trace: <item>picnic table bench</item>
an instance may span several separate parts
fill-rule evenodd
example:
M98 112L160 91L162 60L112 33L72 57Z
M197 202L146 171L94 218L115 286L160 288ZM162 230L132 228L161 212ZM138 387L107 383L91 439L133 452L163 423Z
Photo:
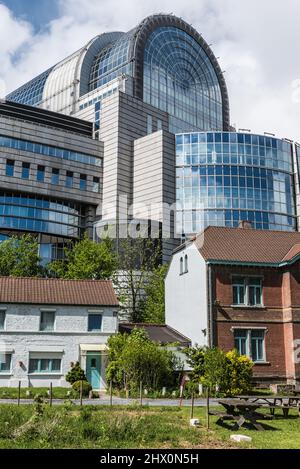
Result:
M268 415L257 412L257 409L261 408L262 404L255 402L250 402L244 401L240 399L224 399L217 402L224 407L225 411L210 411L210 415L216 415L219 417L216 423L223 423L224 420L235 420L235 429L240 429L244 424L248 422L252 424L257 430L264 430L263 426L257 420L269 420L273 418L273 415Z
M275 415L275 410L278 409L282 410L284 417L288 417L289 410L293 409L297 409L300 417L300 396L291 396L238 396L239 399L243 401L255 403L262 403L265 407L269 408L272 415Z

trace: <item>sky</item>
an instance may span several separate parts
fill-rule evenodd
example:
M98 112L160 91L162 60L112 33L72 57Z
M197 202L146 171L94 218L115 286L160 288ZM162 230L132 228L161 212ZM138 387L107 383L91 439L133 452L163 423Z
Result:
M132 28L145 17L154 13L172 13L182 18L199 31L211 46L224 72L229 92L232 124L238 128L249 129L254 132L271 132L282 138L289 138L300 142L300 58L298 53L300 41L300 30L299 26L300 8L300 0L132 0L0 0L0 97L14 89L75 51L93 37L103 32L115 30L126 31Z

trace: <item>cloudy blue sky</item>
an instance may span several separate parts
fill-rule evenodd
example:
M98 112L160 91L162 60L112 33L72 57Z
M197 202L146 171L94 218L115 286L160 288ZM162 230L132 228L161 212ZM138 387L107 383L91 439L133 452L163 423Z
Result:
M8 92L60 60L80 47L91 38L99 33L111 30L128 30L147 15L158 12L173 13L191 23L200 32L212 47L225 73L230 96L232 123L239 128L246 128L259 132L274 132L280 137L287 137L300 141L300 59L299 55L300 33L299 23L300 13L300 0L253 0L249 2L238 0L66 0L0 0L0 94Z

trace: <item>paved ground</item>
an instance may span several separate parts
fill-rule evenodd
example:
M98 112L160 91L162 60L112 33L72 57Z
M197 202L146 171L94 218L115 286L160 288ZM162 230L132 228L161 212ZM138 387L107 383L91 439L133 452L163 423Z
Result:
M180 399L157 399L143 398L143 405L156 406L171 406L175 407L180 405ZM89 399L83 399L83 405L110 405L110 399L106 396L102 396L101 398ZM115 397L113 397L113 405L128 405L136 403L140 403L139 399L130 399ZM195 406L202 407L206 406L206 399L195 399L194 404ZM0 399L0 404L17 404L17 399ZM64 404L65 400L61 399L53 399L53 405L60 405ZM35 402L31 399L21 399L20 404L32 404ZM191 400L182 400L182 406L191 406ZM216 405L218 401L214 399L210 399L210 405ZM77 399L71 399L75 404L79 405L80 401Z

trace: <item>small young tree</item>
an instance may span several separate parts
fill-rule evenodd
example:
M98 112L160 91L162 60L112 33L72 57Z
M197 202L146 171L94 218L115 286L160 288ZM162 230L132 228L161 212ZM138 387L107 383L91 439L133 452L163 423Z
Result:
M107 238L99 243L90 240L86 234L83 239L77 243L65 249L65 258L50 263L48 267L50 274L59 278L70 279L91 279L95 280L111 278L116 268L116 256L113 250L112 242Z
M156 268L150 275L148 284L146 284L145 289L145 298L142 307L142 321L146 323L150 323L165 324L165 284L164 282L168 267L164 265Z
M24 235L20 237L14 236L0 243L0 276L25 277L37 277L43 275L43 268L40 263L42 258L39 255L39 249L37 239L30 235Z
M146 239L142 238L125 239L120 242L118 269L118 274L115 275L114 282L116 286L121 303L125 312L124 316L132 322L142 322L143 318L143 307L145 295L145 291L149 281L151 274L158 265L161 258L161 252L159 240Z

